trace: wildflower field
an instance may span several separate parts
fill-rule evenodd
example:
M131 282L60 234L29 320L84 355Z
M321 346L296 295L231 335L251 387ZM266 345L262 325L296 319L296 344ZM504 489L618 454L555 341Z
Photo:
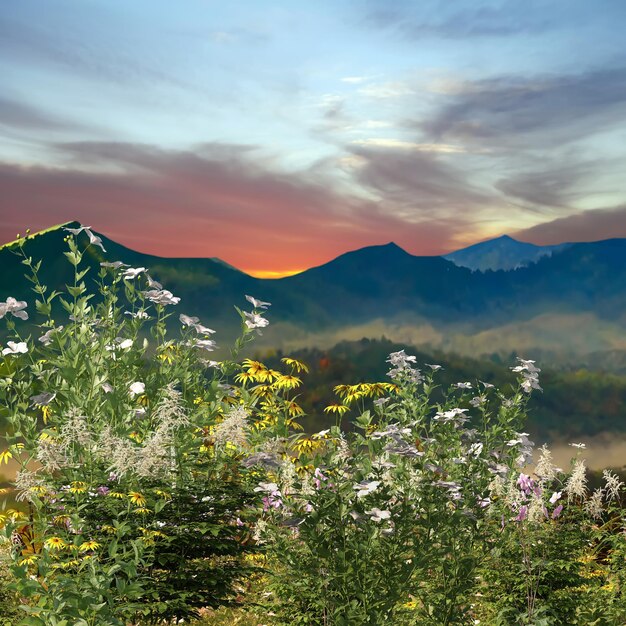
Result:
M37 278L41 260L29 258L17 243L33 293L32 302L7 297L0 307L9 334L0 361L0 416L5 426L0 462L18 464L15 480L3 490L5 502L0 515L0 625L65 626L196 623L203 624L358 626L368 624L428 625L467 624L510 625L626 625L626 540L623 483L607 470L601 488L588 490L585 464L575 453L570 468L556 469L547 446L536 451L524 430L528 397L541 389L536 362L520 359L511 365L511 383L501 390L481 380L460 381L442 390L437 381L439 364L420 364L403 350L389 354L387 380L339 385L326 412L335 425L316 433L304 433L298 421L304 416L297 397L308 365L286 356L278 369L245 357L247 345L268 325L269 303L245 294L246 310L234 307L241 320L241 335L225 360L211 359L219 335L197 318L180 313L181 301L150 275L149 269L103 259L97 274L82 264L85 246L101 248L103 243L86 227L68 229L66 258L74 266L74 281L62 292L50 291ZM38 333L22 331L26 322L35 323Z

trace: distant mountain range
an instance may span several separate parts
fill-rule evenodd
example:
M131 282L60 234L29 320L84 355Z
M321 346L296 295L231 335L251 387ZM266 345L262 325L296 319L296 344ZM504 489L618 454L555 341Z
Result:
M379 338L384 336L394 341L473 356L518 354L545 362L626 372L626 239L541 247L502 237L440 257L413 256L394 244L368 247L342 255L326 264L283 279L257 279L216 259L164 258L135 252L101 235L107 254L90 245L86 256L95 269L101 260L118 261L149 268L153 276L182 300L176 309L191 315L198 315L205 324L218 330L222 345L227 345L235 335L238 318L232 306L245 306L245 293L273 302L267 318L272 322L258 342L259 347L289 349L306 346L327 347L342 339ZM41 269L43 282L56 289L71 279L71 267L63 255L65 233L60 225L29 238L23 250L35 260L44 259ZM22 275L25 269L9 244L0 248L0 300L13 296L33 303L34 297ZM79 242L86 247L87 237L81 233Z
M566 243L555 245L540 246L529 243L518 241L507 235L475 244L451 253L442 257L460 266L479 271L512 270L527 266L546 256L560 252L572 244Z

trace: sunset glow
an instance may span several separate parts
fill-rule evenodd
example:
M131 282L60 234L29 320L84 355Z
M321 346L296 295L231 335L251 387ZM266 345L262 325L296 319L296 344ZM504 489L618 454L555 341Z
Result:
M233 3L95 0L91 2L26 0L0 6L0 70L4 79L0 101L0 244L13 239L17 233L75 219L133 249L162 256L217 257L257 276L285 276L325 262L348 250L393 241L412 254L438 255L503 233L540 244L626 236L626 187L622 184L626 161L626 50L622 34L626 5L619 1L552 3L482 0L395 2L372 0L360 3L270 1Z

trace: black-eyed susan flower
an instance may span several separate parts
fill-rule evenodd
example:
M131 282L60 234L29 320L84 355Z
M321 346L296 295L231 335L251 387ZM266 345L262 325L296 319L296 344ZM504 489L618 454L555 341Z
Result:
M80 552L86 552L96 550L101 547L101 544L94 540L90 540L82 543L78 548Z
M350 407L340 404L332 404L324 408L324 412L329 413L334 413L339 415L343 415L350 410Z
M130 501L140 507L142 507L146 504L146 500L144 496L139 492L132 491L128 493L128 496L130 500Z
M51 537L47 539L44 543L45 547L51 550L55 551L59 551L67 547L68 544L61 538L54 536L56 537Z
M291 367L294 368L295 371L308 373L309 369L307 365L300 361L289 357L285 357L281 359L282 362Z

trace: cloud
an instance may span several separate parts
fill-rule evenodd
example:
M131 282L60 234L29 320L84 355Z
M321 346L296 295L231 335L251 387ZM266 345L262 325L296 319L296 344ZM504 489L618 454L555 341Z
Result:
M541 169L534 169L530 171L519 171L497 181L495 187L506 195L540 207L550 207L568 209L577 201L585 197L588 193L585 184L588 179L592 178L601 170L607 167L603 161L566 163L556 164L551 160L546 158L541 163Z
M463 147L446 144L432 144L418 143L394 139L380 138L369 138L362 140L355 140L350 143L358 146L386 148L424 152L445 153L462 153L467 151Z
M6 217L0 228L0 239L8 241L28 226L34 230L75 218L129 247L163 256L217 256L242 269L296 270L325 262L351 248L395 241L406 249L434 254L442 252L459 229L459 220L448 220L428 212L407 211L394 197L406 200L406 194L420 189L407 180L416 173L406 170L407 181L395 180L390 198L368 199L336 191L329 176L311 169L290 175L267 166L270 160L253 146L205 144L192 151L172 151L139 144L94 142L80 142L56 146L65 161L61 168L0 166L0 213ZM383 160L362 148L366 165L357 169L358 175L382 192L391 182ZM440 174L439 186L448 186L451 180ZM395 157L397 161L407 167L405 159ZM400 193L403 184L409 186Z
M481 212L494 206L498 199L493 195L476 188L469 182L465 173L445 160L436 152L388 146L384 149L369 145L357 145L351 144L349 148L360 164L354 168L354 176L357 182L387 201L395 203L408 219L423 220L426 215L442 223L447 223L450 232L457 233L468 227L471 221L475 220Z
M406 0L397 0L391 3L378 0L370 3L370 9L365 18L365 23L376 28L392 31L394 35L410 40L422 40L426 37L453 39L503 37L525 33L536 34L551 30L560 25L559 16L549 14L544 4L537 0L531 0L521 3L516 0L508 0L495 6L491 3L482 2L473 2L467 6L458 8L461 3L440 2L431 0L417 3Z
M429 119L410 122L409 126L420 129L432 140L477 142L504 147L522 146L531 147L548 147L584 138L596 132L622 124L626 113L626 67L615 67L565 75L547 75L535 77L503 76L469 82L457 86L456 90L442 97L442 107Z
M603 208L584 211L577 214L555 219L511 234L516 238L540 245L548 245L566 242L595 241L613 238L626 238L626 205L609 208Z

